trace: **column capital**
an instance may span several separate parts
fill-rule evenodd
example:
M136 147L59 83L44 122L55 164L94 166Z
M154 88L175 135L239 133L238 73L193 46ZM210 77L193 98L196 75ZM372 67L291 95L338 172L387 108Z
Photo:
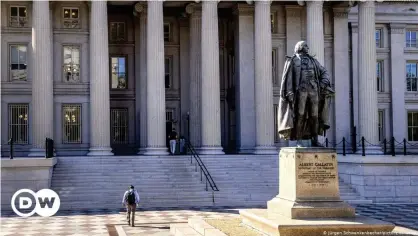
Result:
M375 8L375 2L373 1L366 0L362 0L360 1L359 2L359 9L360 7L363 8Z
M146 14L147 12L147 4L146 6L145 2L137 2L134 6L134 15L135 13Z
M199 16L200 15L201 17L202 9L202 5L197 3L190 3L186 6L185 10L187 14L191 15L195 15Z
M389 23L390 34L404 34L405 32L406 25L404 24L395 24L391 23L390 25Z
M251 16L254 15L254 7L250 5L244 4L236 4L236 5L233 9L233 14L236 15L242 16L243 15Z
M348 14L350 10L350 7L335 7L337 8L333 8L334 18L348 18Z
M318 6L322 7L323 5L323 0L318 0L316 1L306 1L306 3L307 7L312 6L316 6L320 7Z
M297 0L298 5L301 6L305 6L305 1L303 0Z

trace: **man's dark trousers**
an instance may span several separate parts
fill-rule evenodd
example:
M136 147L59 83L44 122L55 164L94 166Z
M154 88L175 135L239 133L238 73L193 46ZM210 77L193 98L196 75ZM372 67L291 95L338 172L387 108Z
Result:
M127 204L127 218L128 224L134 226L135 218L136 204ZM132 217L131 219L131 215L132 213ZM133 222L132 223L132 224L129 223Z

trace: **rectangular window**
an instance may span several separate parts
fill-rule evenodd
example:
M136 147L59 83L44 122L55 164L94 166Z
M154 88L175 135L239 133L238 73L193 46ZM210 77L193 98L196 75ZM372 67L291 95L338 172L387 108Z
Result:
M165 88L168 89L172 87L172 57L170 56L166 57L165 58Z
M407 87L407 91L414 91L414 92L418 91L417 84L417 71L418 63L416 62L407 62L406 65L406 73Z
M25 45L11 45L10 48L10 76L12 81L16 80L23 81L27 80L27 46Z
M123 22L110 22L110 28L109 32L110 36L109 35L109 40L114 42L121 41L125 41L126 37L125 23Z
M272 51L272 80L274 81L272 81L275 86L278 82L277 78L278 74L277 67L277 48L273 48Z
M274 104L274 132L275 136L274 134L274 139L276 143L280 141L278 129L278 116L279 112L278 105L276 104Z
M79 15L79 10L78 8L74 8L66 7L64 8L63 9L63 24L64 28L80 28Z
M173 114L174 112L171 108L170 110L166 110L166 122L172 122L173 120L174 115Z
M111 136L112 144L127 144L128 142L128 109L126 108L115 108L111 109Z
M127 87L126 65L126 58L124 57L111 57L111 89L126 89Z
M171 27L170 23L164 23L164 41L166 42L170 42L171 40Z
M73 104L71 105L63 105L63 118L62 116L63 122L63 135L62 139L64 144L77 144L82 143L82 139L81 138L82 134L82 130L81 121L82 121L81 114L81 105L79 104Z
M10 19L9 26L12 27L26 27L27 25L27 8L23 6L13 6L11 7L10 8Z
M383 92L384 83L383 76L383 61L378 61L376 65L377 84L377 91L379 92Z
M63 60L64 64L63 67L63 71L64 81L67 82L78 82L80 77L80 48L77 46L64 46L63 49Z
M408 141L418 141L418 112L408 112Z
M8 122L9 132L8 138L13 140L15 144L28 144L28 108L29 108L28 104L9 104L8 110L9 112L9 118Z
M382 48L383 47L382 38L382 29L376 29L375 32L376 47L378 48Z
M407 30L405 35L406 37L406 47L411 48L416 48L417 46L417 33L418 31Z
M379 110L378 113L378 125L379 137L379 141L383 141L384 139L384 110Z

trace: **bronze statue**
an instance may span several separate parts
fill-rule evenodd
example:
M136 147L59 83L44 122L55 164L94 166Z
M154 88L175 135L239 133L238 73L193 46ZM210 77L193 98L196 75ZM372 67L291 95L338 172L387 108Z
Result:
M331 98L335 93L331 87L327 71L313 56L309 55L309 47L305 41L299 41L295 47L295 52L293 56L287 56L282 77L280 95L278 121L278 129L280 138L287 140L297 140L297 146L301 145L301 140L312 140L312 146L319 146L318 141L318 135L325 135L325 131L330 128L329 121L329 107Z

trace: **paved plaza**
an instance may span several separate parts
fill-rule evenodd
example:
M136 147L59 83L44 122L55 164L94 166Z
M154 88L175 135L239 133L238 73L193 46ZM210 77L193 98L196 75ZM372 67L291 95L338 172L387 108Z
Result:
M0 235L12 235L16 236L31 235L65 235L80 236L93 235L114 236L135 235L166 236L170 235L169 230L169 225L173 223L186 223L189 217L206 217L215 218L232 216L233 217L239 217L239 209L223 208L192 208L188 209L139 209L136 214L135 227L128 226L126 221L125 212L114 210L81 211L61 212L53 217L43 218L38 216L26 218L15 217L13 213L3 214L1 221L1 231ZM357 213L366 216L390 222L409 229L418 230L418 204L371 204L355 206ZM414 234L418 236L418 231Z

